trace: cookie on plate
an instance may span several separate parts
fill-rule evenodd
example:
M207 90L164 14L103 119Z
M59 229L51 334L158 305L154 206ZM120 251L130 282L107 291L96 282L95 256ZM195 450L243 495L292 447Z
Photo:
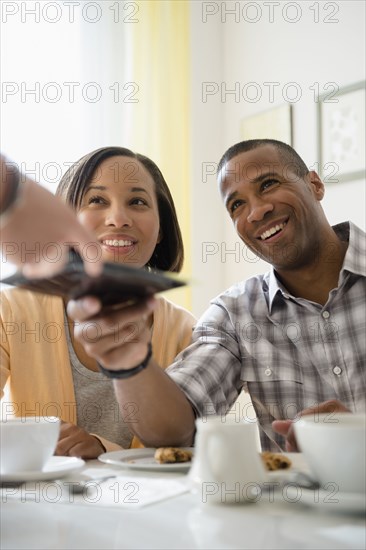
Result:
M170 447L162 447L157 449L156 449L154 457L157 462L161 464L170 463L176 463L187 462L191 461L192 457L192 452L180 448Z
M269 451L265 451L261 453L261 457L264 465L266 469L270 471L282 469L287 469L291 467L291 461L288 457L283 454L279 453L274 453Z

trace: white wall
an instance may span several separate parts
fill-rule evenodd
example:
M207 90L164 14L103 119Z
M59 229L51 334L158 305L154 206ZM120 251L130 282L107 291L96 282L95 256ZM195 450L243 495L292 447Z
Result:
M240 140L240 122L243 118L283 103L282 90L291 81L301 87L302 97L294 106L294 145L309 166L317 161L316 105L311 87L317 81L321 92L328 81L343 86L365 79L365 2L344 0L333 2L267 2L211 1L191 0L191 54L192 70L191 83L192 125L191 138L192 162L191 166L192 208L192 295L193 311L197 316L206 309L210 299L236 281L266 269L266 264L249 253L238 240L221 203L216 185L215 166L226 148ZM127 105L122 101L115 103L110 87L114 82L128 83L131 56L125 49L124 34L130 29L127 24L113 24L111 6L113 2L97 2L103 14L99 22L87 24L80 16L82 4L76 8L75 24L68 21L65 3L61 2L62 18L58 24L36 23L31 15L22 24L19 12L2 25L2 81L25 82L30 89L33 83L55 81L62 87L64 95L56 104L44 100L37 103L31 95L21 102L19 93L2 102L2 146L13 158L24 160L29 171L37 162L41 168L35 176L54 191L57 178L47 181L41 169L51 162L58 165L63 172L66 168L65 161L71 162L94 147L121 142L127 144L130 119ZM349 217L365 228L365 182L328 185L324 206L332 224ZM254 104L241 95L237 103L233 94L221 95L220 91L242 88L251 81L257 83L262 90L262 98ZM94 81L99 83L103 92L101 100L95 103L86 102L80 94L81 86ZM75 103L65 99L67 81L80 82ZM276 82L274 101L270 103L265 82ZM315 8L319 8L319 23L314 22ZM300 13L299 21L291 23L284 19L296 19ZM339 22L324 22L326 18Z
M293 145L309 167L318 161L317 124L317 105L313 88L316 82L321 94L326 90L326 84L332 82L342 87L365 79L365 2L348 0L333 2L196 2L193 11L195 18L192 40L199 47L194 58L201 69L193 74L193 99L200 117L194 120L194 158L208 159L208 153L219 153L213 158L216 162L228 147L241 140L240 123L244 117L259 113L289 100L297 99L295 93L301 92L298 101L293 102ZM203 240L208 238L213 223L217 229L224 224L223 234L214 231L222 256L211 256L197 273L197 277L218 271L222 275L205 278L206 283L194 305L195 311L200 311L217 292L218 287L226 288L234 282L265 270L268 266L247 253L239 241L223 208L212 209L210 215L217 219L208 221L201 197L193 210L194 231L198 238L194 246L196 255ZM365 229L365 182L328 184L323 205L331 224L350 219ZM198 83L208 82L217 83L219 92L208 96L206 102L198 98ZM209 194L217 194L213 175L206 196L206 204L213 200ZM196 173L193 202L197 202L199 177ZM253 102L255 90L260 90L258 101ZM268 83L272 83L274 94L270 98ZM239 97L224 91L240 90ZM255 87L244 87L249 83L255 82ZM225 250L237 252L225 254Z

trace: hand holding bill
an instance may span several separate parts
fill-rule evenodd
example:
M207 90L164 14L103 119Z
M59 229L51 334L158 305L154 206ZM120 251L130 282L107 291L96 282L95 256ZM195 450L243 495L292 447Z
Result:
M109 370L129 369L139 364L145 359L151 338L150 316L155 306L155 301L151 298L146 301L132 305L121 305L111 308L101 309L101 302L93 296L88 296L81 299L69 302L67 309L68 315L75 321L74 336L83 346L86 352Z
M0 154L1 183L0 204L2 253L4 258L20 267L27 277L47 277L56 273L67 262L69 249L72 245L80 254L84 261L85 271L92 276L98 275L102 269L100 245L92 234L80 224L72 210L60 200L42 186L20 174L15 164Z

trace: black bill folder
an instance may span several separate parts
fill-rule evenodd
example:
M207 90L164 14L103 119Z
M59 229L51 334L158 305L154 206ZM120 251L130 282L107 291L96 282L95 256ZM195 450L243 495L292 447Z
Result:
M42 293L61 296L67 299L77 299L87 295L95 296L101 300L103 306L109 306L126 302L137 302L147 298L158 292L164 291L182 286L186 284L175 275L167 272L149 271L145 268L137 268L126 264L104 263L102 273L96 277L92 277L85 273L82 260L76 253L71 253L69 261L61 272L49 278L36 278L28 279L20 271L0 281L2 283Z

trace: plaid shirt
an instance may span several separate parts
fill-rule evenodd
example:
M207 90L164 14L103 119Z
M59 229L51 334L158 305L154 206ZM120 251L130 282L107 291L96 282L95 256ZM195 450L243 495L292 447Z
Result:
M185 393L198 416L209 414L226 414L243 388L249 392L261 427L262 449L274 450L283 444L283 438L272 431L271 424L274 419L292 419L303 409L334 398L339 400L353 412L365 412L365 404L366 266L366 234L350 222L337 225L334 229L341 239L349 242L337 288L332 290L324 306L304 299L292 297L279 282L273 270L235 285L214 300L195 328L192 344L180 354L167 371Z

